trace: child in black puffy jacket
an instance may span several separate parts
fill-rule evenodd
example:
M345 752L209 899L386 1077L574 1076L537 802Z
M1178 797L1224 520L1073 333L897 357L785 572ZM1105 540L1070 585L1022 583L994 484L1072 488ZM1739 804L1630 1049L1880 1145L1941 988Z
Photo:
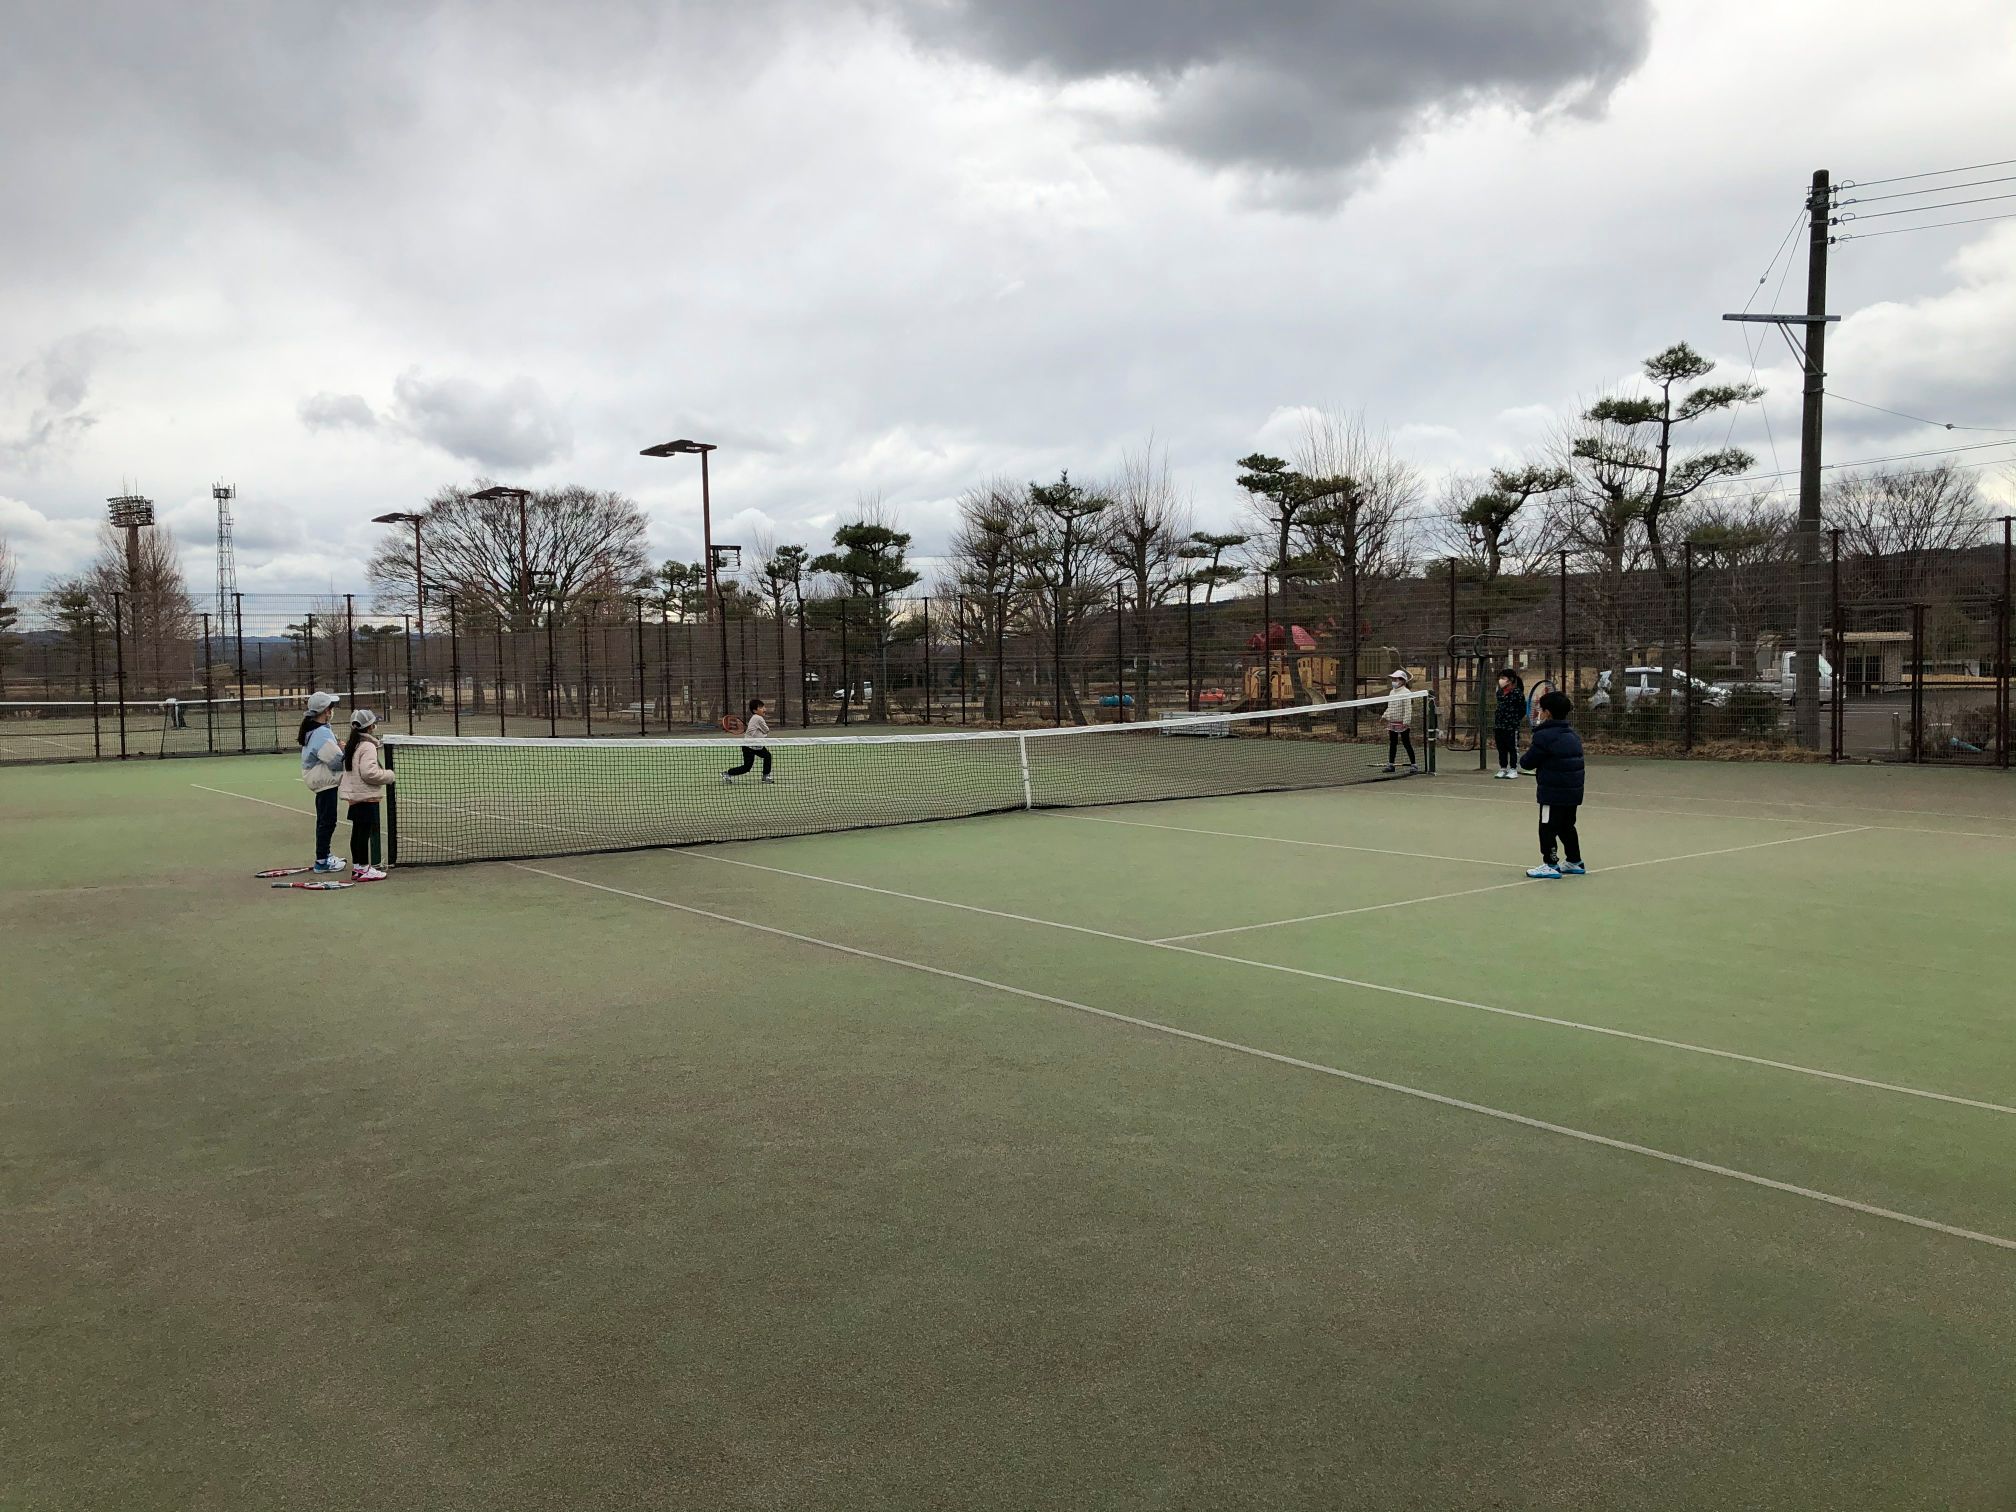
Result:
M1506 667L1497 673L1497 690L1493 729L1499 766L1496 776L1501 779L1516 779L1519 773L1518 732L1526 712L1523 682L1514 670Z

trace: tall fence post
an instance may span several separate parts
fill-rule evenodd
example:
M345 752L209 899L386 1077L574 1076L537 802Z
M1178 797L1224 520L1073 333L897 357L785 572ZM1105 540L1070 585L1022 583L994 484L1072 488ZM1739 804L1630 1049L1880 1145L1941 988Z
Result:
M2011 650L2011 620L2016 617L2016 604L2012 604L2012 522L2012 516L2003 516L2003 528L2001 618L1997 647L1999 668L1997 681L2000 694L2000 707L1998 729L1999 765L2006 770L2011 766L2011 701L2016 695L2016 685L2012 685Z
M807 660L808 642L804 602L801 594L797 599L800 678L800 708L801 728L810 728L810 676Z
M995 664L993 682L993 698L997 725L1004 728L1007 716L1005 678L1005 635L1007 604L1007 596L1005 590L997 593L995 611Z
M927 726L932 723L932 650L931 643L930 598L927 594L922 601L923 649L923 701L924 721Z
M967 605L962 596L954 599L954 615L959 693L959 722L963 727L968 721L968 680L966 646L967 616Z
M448 605L451 673L451 721L453 734L460 736L460 686L459 629L457 617L457 596L451 593L446 596Z
M215 752L215 706L212 683L211 656L211 614L206 612L202 614L203 664L203 697L205 709L206 739L206 752Z
M493 631L497 671L496 701L498 714L499 736L508 734L507 717L507 692L509 688L506 677L504 655L506 643L501 614L494 623ZM519 635L514 631L510 643L513 651L514 671Z
M635 631L636 681L639 727L638 732L641 737L648 735L646 685L646 647L644 617L644 600L640 598L635 601Z
M545 631L546 653L545 701L549 724L549 738L557 738L557 674L555 638L555 603L548 599Z
M1910 698L1911 737L1910 742L1912 763L1923 762L1924 723L1923 718L1925 644L1924 640L1925 606L1921 603L1912 605L1912 649L1913 663Z
M307 686L304 693L312 693L315 689L316 678L315 653L316 616L312 613L305 615L304 628L305 635Z
M840 713L839 722L844 726L851 722L852 688L851 665L848 632L848 599L843 596L838 600L841 650L841 674Z
M247 718L247 690L243 627L242 592L233 592L234 629L235 633L241 755L249 749Z
M581 660L580 697L587 736L593 736L592 718L593 688L591 670L591 639L589 623L584 613L580 628Z
M1832 700L1829 713L1830 741L1829 763L1839 763L1843 757L1845 725L1845 631L1840 578L1840 550L1842 529L1834 528L1829 531L1831 542L1831 597L1830 618L1833 650Z
M126 692L123 650L124 595L116 589L113 593L116 688L120 754L121 761L127 758Z
M1694 544L1687 540L1683 545L1683 681L1684 717L1683 752L1692 753L1695 741L1695 689L1693 655L1694 639L1693 585L1694 579Z
M1124 649L1124 608L1122 583L1115 579L1115 705L1117 722L1127 722L1127 702Z
M1194 585L1186 580L1184 587L1184 643L1185 703L1187 712L1195 713L1198 709L1198 702L1194 664Z
M86 617L88 646L90 686L92 705L92 724L94 751L94 759L103 758L100 713L100 669L98 647L98 622L95 611L87 611Z
M1578 691L1569 668L1568 599L1568 553L1564 550L1558 553L1558 628L1560 667L1557 676L1561 687L1572 699Z
M345 597L345 649L347 686L346 695L354 702L356 694L354 617L354 596L346 592Z
M411 615L402 615L402 642L404 651L405 665L407 731L409 735L415 733L415 706L418 701L414 662L413 624Z

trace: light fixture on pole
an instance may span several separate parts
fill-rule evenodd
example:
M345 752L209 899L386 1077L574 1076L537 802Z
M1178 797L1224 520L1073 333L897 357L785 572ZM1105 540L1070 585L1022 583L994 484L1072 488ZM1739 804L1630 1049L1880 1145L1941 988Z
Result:
M410 524L413 532L418 629L424 643L426 631L424 578L421 537L422 528L426 517L422 514L409 512L392 512L373 517L373 523L388 524Z
M514 579L519 601L520 618L530 616L532 594L532 574L529 558L528 500L533 496L530 490L498 485L478 491L468 496L472 499L485 502L506 502L515 501L518 515L519 539L518 561Z
M719 595L714 544L711 535L711 491L709 473L709 454L718 447L713 444L682 438L646 448L639 454L654 457L698 455L701 463L704 553L708 612L722 621L720 669L722 713L728 712L728 678L725 617Z

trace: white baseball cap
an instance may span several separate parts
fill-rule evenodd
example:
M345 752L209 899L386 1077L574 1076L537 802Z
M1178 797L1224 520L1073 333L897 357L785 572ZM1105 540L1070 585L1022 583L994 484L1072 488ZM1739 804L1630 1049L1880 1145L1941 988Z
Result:
M321 713L340 702L340 695L322 691L312 692L307 701L307 712L312 715Z

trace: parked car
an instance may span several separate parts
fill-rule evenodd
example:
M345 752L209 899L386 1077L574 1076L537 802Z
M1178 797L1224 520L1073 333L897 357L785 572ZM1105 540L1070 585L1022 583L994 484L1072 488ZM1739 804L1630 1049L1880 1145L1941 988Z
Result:
M1796 695L1796 681L1794 671L1795 652L1781 650L1774 659L1760 655L1760 680L1754 684L1745 684L1774 694L1785 704L1794 703ZM1825 655L1819 657L1819 698L1822 703L1830 702L1834 696L1834 670Z
M1675 670L1670 674L1662 667L1635 666L1626 668L1625 685L1627 708L1634 706L1647 697L1663 697L1670 687L1675 693L1690 682L1683 671ZM1731 689L1696 678L1691 680L1694 697L1705 706L1718 707L1728 703ZM1587 701L1590 708L1605 708L1611 703L1612 671L1606 670L1599 674L1596 687Z

